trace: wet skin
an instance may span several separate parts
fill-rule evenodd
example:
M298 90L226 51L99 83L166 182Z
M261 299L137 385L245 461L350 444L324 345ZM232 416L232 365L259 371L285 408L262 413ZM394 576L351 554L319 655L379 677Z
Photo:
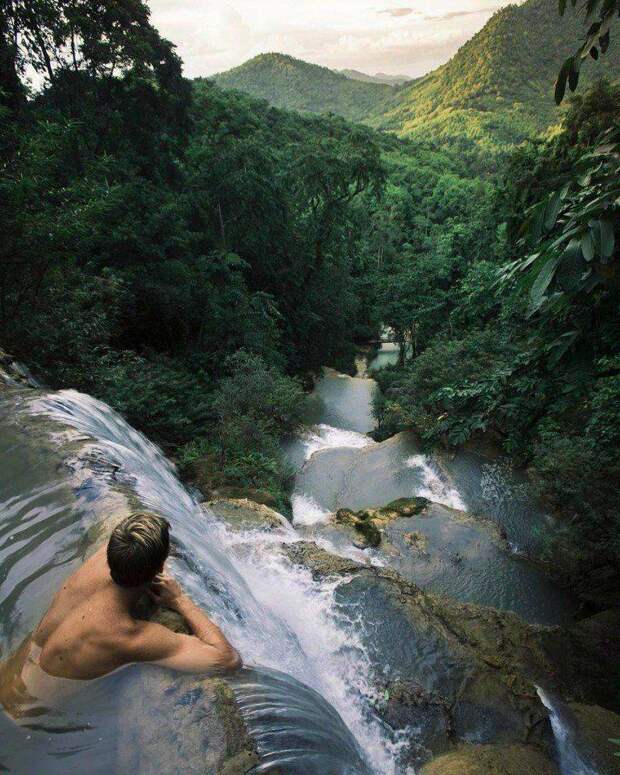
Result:
M60 679L59 684L96 679L131 663L148 662L189 673L224 673L241 667L240 657L219 628L183 592L178 582L162 571L148 587L122 588L111 579L104 546L67 579L54 598L50 607L33 634L26 639L15 653L0 665L0 702L13 717L20 716L19 703L49 693L51 679ZM135 601L148 592L156 602L181 614L192 631L191 635L175 633L159 624L135 619L131 614Z

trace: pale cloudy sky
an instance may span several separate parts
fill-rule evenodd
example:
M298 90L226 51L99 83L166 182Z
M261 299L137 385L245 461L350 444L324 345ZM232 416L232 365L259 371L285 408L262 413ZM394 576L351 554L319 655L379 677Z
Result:
M445 61L488 20L495 10L509 3L504 0L402 0L262 0L149 0L153 22L163 35L175 43L184 62L186 74L191 77L209 75L235 66L262 52L280 52L336 69L352 68L374 73L378 71L413 76L421 75Z

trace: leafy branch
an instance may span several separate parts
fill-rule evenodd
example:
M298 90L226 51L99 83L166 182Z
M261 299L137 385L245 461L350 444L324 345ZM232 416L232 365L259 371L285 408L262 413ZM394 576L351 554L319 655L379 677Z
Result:
M575 173L561 189L553 191L527 211L527 217L522 227L519 244L524 247L536 245L537 251L502 268L499 279L502 284L516 282L517 289L529 291L529 316L539 312L544 306L560 308L578 294L592 292L598 284L618 285L617 267L618 251L616 235L620 211L620 129L604 132L595 147L581 157L575 166Z
M592 21L583 42L574 54L566 59L560 70L556 84L555 93L555 101L559 105L565 97L567 83L571 91L575 91L578 84L582 62L590 55L594 60L598 60L600 54L605 54L608 49L610 41L610 29L614 18L620 16L620 0L585 0L585 22ZM564 16L569 0L559 0L559 14ZM571 6L575 8L578 0L570 0Z

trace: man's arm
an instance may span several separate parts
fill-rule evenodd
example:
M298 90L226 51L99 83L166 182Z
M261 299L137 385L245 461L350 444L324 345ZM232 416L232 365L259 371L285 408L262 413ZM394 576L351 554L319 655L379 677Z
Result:
M185 672L227 672L240 668L242 663L237 651L233 648L217 625L183 593L179 584L169 576L159 576L153 586L153 598L159 603L179 612L185 619L194 634L188 635L174 633L161 625L150 623L142 624L137 635L131 642L132 661L147 661Z

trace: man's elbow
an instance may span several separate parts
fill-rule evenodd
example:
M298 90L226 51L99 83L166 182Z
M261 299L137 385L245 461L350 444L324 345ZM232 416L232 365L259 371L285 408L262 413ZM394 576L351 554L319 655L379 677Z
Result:
M231 648L226 650L222 660L222 667L225 672L234 672L240 669L243 665L241 657L235 648Z

